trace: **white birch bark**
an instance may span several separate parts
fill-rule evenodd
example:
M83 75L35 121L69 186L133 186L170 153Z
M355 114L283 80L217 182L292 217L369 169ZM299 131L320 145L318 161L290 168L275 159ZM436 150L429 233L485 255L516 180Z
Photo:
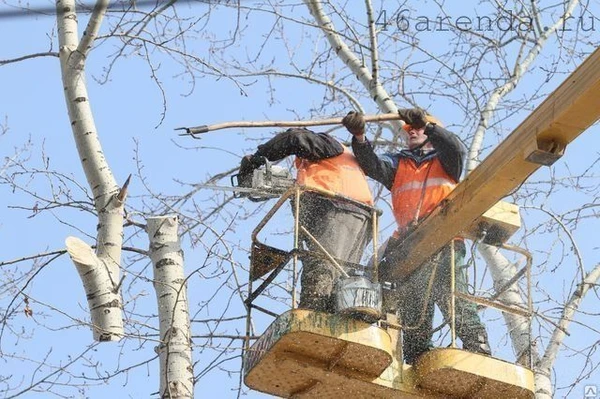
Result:
M521 316L505 312L502 312L505 321L517 359L528 360L520 362L529 368L529 352L531 349L534 362L539 358L537 348L534 346L530 348L529 321L526 317ZM496 289L503 287L514 277L517 272L516 265L507 260L497 247L488 245L480 244L479 251L490 268L491 275ZM516 307L527 308L527 303L521 295L518 288L516 283L498 296L498 300L507 305Z
M147 219L147 231L150 243L150 255L154 268L154 284L158 304L159 322L161 342L157 349L160 360L160 398L193 398L193 373L190 324L187 295L186 282L183 265L183 256L177 231L178 225L177 216L172 216L153 217Z
M109 0L98 0L81 41L78 36L78 26L74 0L56 0L60 60L65 99L72 131L78 152L88 183L91 188L98 217L97 248L95 253L85 243L73 237L66 238L67 249L76 266L84 285L90 309L94 339L101 341L112 341L120 339L123 333L122 310L122 302L119 291L121 250L123 229L123 210L124 192L120 193L119 188L105 158L98 136L86 87L85 72L85 63L87 55L97 34Z

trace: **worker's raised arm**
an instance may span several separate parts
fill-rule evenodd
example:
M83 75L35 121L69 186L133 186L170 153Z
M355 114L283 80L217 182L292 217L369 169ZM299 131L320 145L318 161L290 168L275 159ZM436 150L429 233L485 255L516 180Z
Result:
M267 142L258 146L257 150L254 154L245 156L242 159L239 172L242 180L246 180L248 176L252 175L253 170L259 167L265 163L265 158L273 162L283 159L288 156L294 155L310 161L316 161L337 156L343 153L344 150L342 145L329 135L322 133L315 133L307 129L301 128L292 128L278 134Z
M334 138L324 133L315 133L307 129L301 128L293 128L280 133L265 143L258 146L255 156L265 157L270 161L277 161L291 155L294 155L312 162L333 157L342 154L344 150L342 145Z
M359 165L365 174L371 178L381 183L390 190L394 181L396 166L391 158L385 157L380 157L376 155L370 143L365 136L365 122L363 114L352 111L343 118L342 123L353 136L352 143L352 148Z
M447 173L458 182L461 176L467 152L465 147L461 140L455 134L436 124L428 124L426 127L424 132L433 146L436 150L440 161Z

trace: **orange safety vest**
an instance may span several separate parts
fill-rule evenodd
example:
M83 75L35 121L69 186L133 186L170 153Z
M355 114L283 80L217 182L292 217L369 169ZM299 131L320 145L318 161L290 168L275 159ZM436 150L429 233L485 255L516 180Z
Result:
M418 167L414 160L407 158L400 158L392 189L392 200L393 212L399 227L399 232L404 233L412 222L426 216L453 190L457 183L444 169L438 158L435 157L422 163Z
M309 187L313 187L346 197L369 205L373 205L373 198L365 176L356 159L349 149L344 146L344 152L337 156L313 162L297 157L295 163L297 170L297 183Z

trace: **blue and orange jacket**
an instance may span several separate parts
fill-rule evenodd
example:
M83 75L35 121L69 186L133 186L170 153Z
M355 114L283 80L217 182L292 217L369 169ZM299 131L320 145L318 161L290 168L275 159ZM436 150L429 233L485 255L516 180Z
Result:
M413 150L404 149L397 153L377 156L368 140L360 144L355 138L352 143L353 150L359 164L364 171L366 175L382 183L391 191L393 211L398 225L398 233L402 234L411 223L428 215L452 190L459 180L463 170L463 163L466 156L466 150L459 138L452 133L437 125L428 125L425 132L434 149L427 152L421 149Z

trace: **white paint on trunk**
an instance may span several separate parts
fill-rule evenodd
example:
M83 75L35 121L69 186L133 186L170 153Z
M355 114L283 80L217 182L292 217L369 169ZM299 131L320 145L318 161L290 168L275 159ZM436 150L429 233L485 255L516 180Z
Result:
M152 217L147 219L147 231L150 243L150 255L154 268L154 283L158 304L159 322L161 342L157 349L160 360L160 397L172 399L193 397L193 373L190 324L186 284L186 280L184 275L183 256L177 231L178 223L177 216Z

